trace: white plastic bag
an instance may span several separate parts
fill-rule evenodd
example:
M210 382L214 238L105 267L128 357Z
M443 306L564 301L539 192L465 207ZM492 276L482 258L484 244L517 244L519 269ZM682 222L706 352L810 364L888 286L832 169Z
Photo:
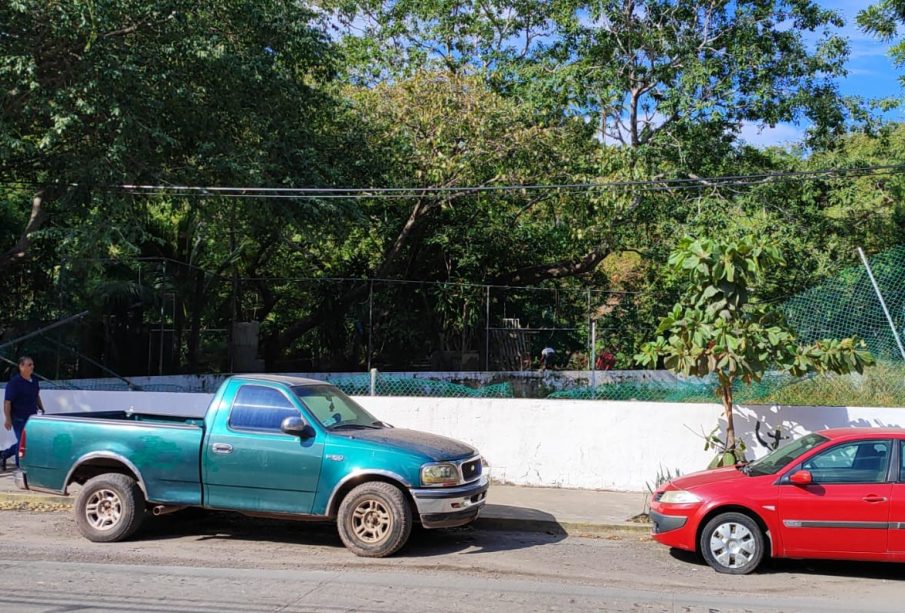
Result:
M17 444L17 439L14 430L6 430L4 426L0 422L0 451L4 451L10 447Z

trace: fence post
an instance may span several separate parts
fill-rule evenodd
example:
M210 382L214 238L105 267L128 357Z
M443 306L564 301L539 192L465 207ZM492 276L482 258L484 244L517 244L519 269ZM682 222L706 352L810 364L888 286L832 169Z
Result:
M879 287L873 275L872 270L866 257L862 249L858 246L857 250L866 270L866 271L876 293L883 311L885 315L902 358L905 360L905 349L900 338L894 322L891 316Z
M490 285L486 285L485 324L485 372L490 370L489 366L490 330Z
M369 283L369 309L368 340L368 344L367 367L369 371L371 370L372 348L373 320L373 291L374 283L372 278Z
M591 320L591 348L592 346L591 359L589 360L590 372L590 384L591 388L596 388L596 365L594 353L594 349L596 349L596 320Z
M164 327L165 307L166 285L167 280L166 273L166 260L164 260L162 264L162 275L160 299L160 315L159 338L159 352L158 375L162 375L163 365L163 359ZM230 371L232 371L232 357L230 359ZM230 351L230 357L233 354Z
M594 357L595 333L593 323L591 289L587 288L587 312L588 334L587 340L588 342L588 362L589 384L593 385L591 381L594 364Z
M377 380L378 371L375 367L370 370L370 396L376 396Z

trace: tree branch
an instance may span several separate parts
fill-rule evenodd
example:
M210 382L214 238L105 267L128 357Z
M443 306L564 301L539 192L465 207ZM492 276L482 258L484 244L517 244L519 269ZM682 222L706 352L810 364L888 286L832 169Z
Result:
M0 257L0 270L5 269L13 263L25 257L31 244L32 234L41 228L48 215L44 208L45 196L45 191L41 190L33 196L32 203L31 212L28 223L14 246L3 253Z
M556 279L582 275L592 271L613 251L609 245L605 244L597 247L588 253L576 259L525 267L512 272L500 275L493 279L492 283L498 285L532 285L545 280Z

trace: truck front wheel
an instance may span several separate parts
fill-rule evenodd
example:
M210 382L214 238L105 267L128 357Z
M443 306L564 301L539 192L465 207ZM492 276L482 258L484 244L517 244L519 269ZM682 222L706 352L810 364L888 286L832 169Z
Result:
M80 533L89 540L95 542L115 542L123 540L132 535L140 526L145 517L145 502L143 493L134 479L126 475L115 473L107 473L95 477L87 481L80 491L75 502L75 518Z
M412 527L412 517L411 510L402 491L392 484L381 482L368 482L357 486L349 492L340 505L337 521L339 535L345 546L358 556L367 557L386 557L398 551L408 540Z

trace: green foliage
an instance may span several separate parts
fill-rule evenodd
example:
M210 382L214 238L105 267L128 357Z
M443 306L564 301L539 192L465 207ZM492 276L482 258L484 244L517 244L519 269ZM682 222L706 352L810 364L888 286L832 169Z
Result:
M164 369L231 368L226 352L204 358L203 347L223 347L233 320L261 321L262 351L269 368L360 369L379 353L382 365L425 364L434 351L482 351L483 295L457 282L542 286L563 292L513 290L490 297L493 320L514 315L535 326L572 328L555 339L562 354L587 351L586 288L603 291L593 305L601 347L613 349L623 369L685 287L685 279L664 264L681 233L769 236L795 264L758 283L760 299L777 301L833 274L857 244L876 252L900 240L905 228L902 176L764 182L739 188L646 192L624 190L449 192L447 197L318 199L137 196L112 187L123 184L408 187L570 183L779 172L905 162L905 132L901 127L838 136L851 110L836 89L846 51L838 16L811 0L708 2L697 0L645 0L603 3L532 0L323 0L313 4L267 0L132 0L51 2L20 0L0 4L0 174L8 183L0 193L0 303L9 336L87 308L103 322L93 357L110 361L132 348L131 341L103 341L105 328L128 320L144 330L161 315L173 341ZM742 122L766 125L808 118L811 150L753 150L737 139ZM300 277L359 279L379 277L440 283L431 290L377 288L373 339L360 332L369 313L366 281L301 282ZM799 370L850 350L827 345L800 356ZM731 344L737 332L689 316L689 322ZM760 354L748 345L733 351L756 371ZM746 300L744 288L720 297L729 311ZM682 356L683 365L698 369L696 357ZM776 322L756 320L765 331Z
M711 469L728 466L732 466L745 461L745 456L746 446L744 441L738 440L734 446L730 448L724 440L719 436L719 427L715 427L708 435L703 435L705 440L704 451L714 451L716 455L707 467Z
M880 0L879 2L864 9L858 14L857 21L859 26L866 32L874 35L884 41L892 41L898 34L900 25L905 19L905 3L900 0ZM903 62L905 47L901 41L891 48L891 56L899 65Z
M687 279L688 287L682 299L660 323L656 340L646 343L636 357L639 364L654 368L661 358L666 368L680 375L703 377L713 374L717 377L717 393L723 404L727 427L726 451L735 452L736 442L733 421L733 384L737 379L746 384L760 381L768 370L784 371L798 377L812 372L859 373L874 361L863 342L855 338L818 341L808 346L799 346L793 333L786 325L779 311L754 299L750 293L768 270L784 263L776 246L758 237L747 236L736 240L723 240L683 238L668 261L675 273Z
M644 495L644 501L642 515L648 515L650 510L650 499L659 487L681 476L681 471L677 469L672 470L661 465L658 469L656 476L652 482L645 481L645 487L647 491Z

